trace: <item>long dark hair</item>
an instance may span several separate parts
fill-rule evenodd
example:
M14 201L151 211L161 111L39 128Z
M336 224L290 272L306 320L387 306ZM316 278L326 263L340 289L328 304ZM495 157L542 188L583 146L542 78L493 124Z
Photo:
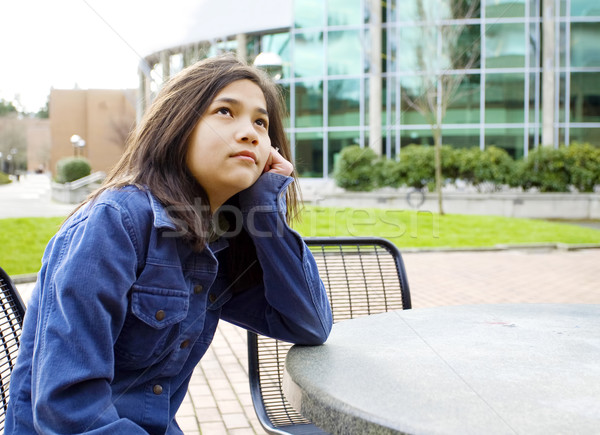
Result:
M202 249L206 244L210 233L211 217L207 194L189 171L186 162L189 140L192 131L215 97L224 87L238 80L250 80L261 88L264 95L269 115L269 136L273 147L277 146L284 158L291 161L291 150L283 125L283 99L278 87L264 72L241 61L232 54L225 54L200 61L181 71L163 86L137 128L128 139L125 153L107 177L102 186L85 201L92 201L104 190L131 185L149 189L168 210L175 223L179 222L186 239L197 249ZM299 197L298 183L294 181L287 192L288 222L297 216ZM291 175L297 179L296 171Z

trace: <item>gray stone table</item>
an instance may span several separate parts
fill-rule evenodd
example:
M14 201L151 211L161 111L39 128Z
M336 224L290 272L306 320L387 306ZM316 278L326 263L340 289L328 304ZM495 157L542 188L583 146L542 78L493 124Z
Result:
M501 304L454 306L397 311L349 320L335 324L328 342L321 346L293 346L287 357L283 386L287 398L298 411L329 432L339 434L401 433L426 434L600 434L600 305L556 304Z

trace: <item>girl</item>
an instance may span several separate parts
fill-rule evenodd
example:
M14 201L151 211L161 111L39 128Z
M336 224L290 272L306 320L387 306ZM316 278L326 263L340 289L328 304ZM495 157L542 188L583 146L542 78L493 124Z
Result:
M220 318L262 334L295 343L320 344L326 340L332 325L331 310L314 261L302 238L286 225L297 207L293 168L282 122L281 101L275 85L256 69L244 65L230 55L205 60L187 68L165 85L129 142L125 154L100 189L73 213L47 246L39 276L27 309L18 363L12 375L5 433L181 434L174 417L186 393L192 371L209 346Z

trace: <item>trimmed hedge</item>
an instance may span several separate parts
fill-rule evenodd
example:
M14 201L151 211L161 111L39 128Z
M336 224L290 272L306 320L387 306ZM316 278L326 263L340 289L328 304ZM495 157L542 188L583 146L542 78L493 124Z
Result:
M91 174L91 165L87 159L75 157L68 157L70 158L65 158L58 161L56 167L56 176L55 181L58 183L64 183L71 182L89 175Z
M377 187L374 166L378 156L371 148L361 148L357 146L350 146L342 149L339 160L334 171L334 177L338 185L349 191L370 191Z
M478 148L456 148L446 145L442 147L442 172L446 185L460 180L474 186L479 190L500 190L504 186L521 187L525 190L534 188L542 192L568 192L574 189L581 192L593 192L595 187L600 184L600 148L587 144L573 144L568 147L553 148L541 147L530 152L527 158L516 161L502 148L491 146L482 151ZM342 151L334 176L338 186L354 191L368 191L386 186L395 187L406 186L421 189L426 187L433 191L435 185L434 148L430 146L410 145L403 148L398 161L377 157L373 150L356 146L345 147Z
M2 172L0 172L0 185L7 184L11 183L12 181L6 173Z

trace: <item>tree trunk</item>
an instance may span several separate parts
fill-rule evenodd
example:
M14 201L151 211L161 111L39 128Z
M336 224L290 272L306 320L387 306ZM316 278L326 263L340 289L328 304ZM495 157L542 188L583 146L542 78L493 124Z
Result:
M444 215L443 206L442 185L443 187L442 172L442 153L441 132L441 128L438 124L434 129L434 143L435 165L435 176L436 188L438 203L438 209L440 215Z

